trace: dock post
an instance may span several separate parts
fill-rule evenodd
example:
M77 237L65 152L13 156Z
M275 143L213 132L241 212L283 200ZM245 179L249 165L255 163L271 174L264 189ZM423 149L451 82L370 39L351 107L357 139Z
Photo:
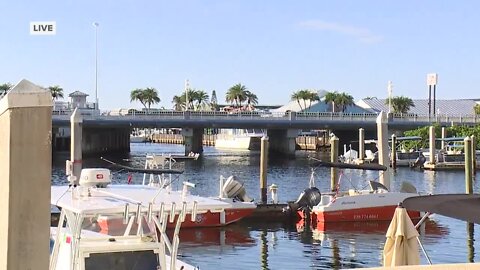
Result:
M0 269L28 269L45 270L49 269L50 211L52 144L52 98L50 92L26 80L22 80L9 91L0 101L0 179L2 187L0 191L0 205L2 205L2 216L0 224Z
M76 107L70 118L71 132L70 161L72 165L72 174L75 178L73 180L74 184L79 184L80 176L82 168L82 140L83 132L82 127L83 119L81 115L77 110Z
M389 166L388 145L388 136L387 115L385 112L381 111L376 119L377 127L378 152L379 164L387 167L386 171L380 172L379 178L379 182L385 186L390 191L390 170Z
M436 163L436 155L435 157L436 152L435 139L436 141L435 134L435 128L434 126L430 126L429 129L429 163L432 164L432 165Z
M330 161L333 162L338 162L338 152L339 142L339 138L335 136L332 136L330 140L331 157ZM331 191L334 191L338 182L338 169L333 167L331 169Z
M397 139L395 134L392 134L391 139L391 168L395 170L397 166L397 154L396 150L397 144Z
M444 150L446 146L446 143L444 139L447 138L447 132L446 127L442 127L441 132L441 139L442 137L441 145L441 149Z
M365 151L365 143L364 130L365 129L361 128L359 130L359 155L360 163L362 164L364 163Z
M267 204L267 179L268 157L269 139L266 135L261 138L261 145L260 166L260 183L261 201L263 204Z
M476 139L475 135L471 135L472 153L472 174L474 179L476 176L476 168L477 164L476 155Z
M473 155L472 154L472 142L471 138L467 136L464 140L465 161L465 176L466 192L467 194L471 194L473 193L473 189L472 178L473 177L472 172Z

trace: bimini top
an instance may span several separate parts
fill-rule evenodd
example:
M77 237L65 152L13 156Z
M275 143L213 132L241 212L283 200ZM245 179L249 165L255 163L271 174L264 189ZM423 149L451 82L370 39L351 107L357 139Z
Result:
M480 224L480 194L440 194L436 195L416 196L405 199L402 204L406 209L428 212L450 217L469 222Z
M194 206L194 202L197 201L197 213L204 213L208 211L213 212L220 212L232 207L232 204L218 200L209 198L191 195L186 195L184 199L181 192L177 191L168 191L164 189L160 190L158 187L154 187L139 185L112 185L105 188L89 188L80 186L72 193L73 188L66 186L51 186L51 205L66 209L79 214L109 214L124 213L127 203L129 206L129 212L137 212L137 205L140 205L140 212L147 212L150 203L152 203L152 211L159 211L163 202L165 211L171 211L173 202L175 204L175 212L179 212L182 208L184 200L187 204L186 212L191 212Z

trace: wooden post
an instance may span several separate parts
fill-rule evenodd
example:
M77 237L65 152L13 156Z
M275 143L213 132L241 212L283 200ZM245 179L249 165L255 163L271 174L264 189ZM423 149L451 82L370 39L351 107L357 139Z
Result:
M0 101L0 179L1 183L0 194L0 204L2 208L2 215L0 222L0 269L26 269L47 270L49 266L50 208L52 150L51 146L52 126L52 98L50 92L26 80L22 80L7 93Z
M83 119L81 115L77 110L76 107L70 118L71 129L70 127L71 135L70 160L72 164L72 176L74 176L73 180L71 184L78 184L80 179L80 175L82 168L82 140L83 132L82 127Z
M395 134L392 134L391 139L391 165L392 169L396 170L397 160L397 154L396 149L397 145L397 139Z
M385 186L390 191L390 170L389 166L388 145L388 134L387 117L386 113L382 111L376 119L377 127L378 152L379 164L387 167L387 171L381 171L379 177L379 182Z
M264 204L268 203L267 202L267 177L268 161L268 157L269 139L266 135L261 138L261 145L260 166L260 184L261 202Z
M331 158L330 162L338 162L338 152L339 142L339 138L335 136L333 136L330 140ZM339 169L331 167L331 190L334 191L338 182L338 170Z
M445 150L446 144L445 140L444 140L447 136L447 132L446 127L442 127L441 132L441 139L442 137L441 145L441 149L444 150Z
M436 154L435 137L435 128L434 126L430 126L429 129L429 153L430 157L429 158L429 162L430 164L434 164L436 163L436 159L435 154Z
M359 130L359 155L360 163L362 163L363 165L365 154L365 143L364 130L365 129L361 128Z
M465 178L466 192L467 194L471 194L473 193L472 172L472 165L473 161L472 148L471 144L472 142L471 138L467 136L464 140L465 161Z
M471 135L472 153L472 174L474 179L476 175L476 168L477 164L476 155L476 137L473 135Z

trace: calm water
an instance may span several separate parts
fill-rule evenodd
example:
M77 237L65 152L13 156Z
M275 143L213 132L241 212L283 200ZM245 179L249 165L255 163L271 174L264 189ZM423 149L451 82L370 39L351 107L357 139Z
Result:
M380 266L383 246L388 223L363 223L354 224L323 233L319 232L297 232L294 226L278 224L250 224L241 223L222 228L181 230L180 258L203 269L307 269L356 268ZM235 175L245 182L248 195L254 198L259 198L259 152L218 150L212 147L205 147L204 157L200 160L174 164L176 168L184 169L185 173L175 180L175 186L179 187L185 179L198 185L192 192L201 195L218 195L218 182L220 175L226 176ZM475 240L479 237L480 229L476 224L473 233L467 231L467 223L436 215L432 217L421 232L421 239L433 263L450 263L479 261L480 249ZM269 162L268 177L268 184L276 183L279 187L279 197L281 201L295 200L303 189L307 186L311 171L306 157L312 152L297 152L296 159L283 159L273 156ZM392 190L398 190L402 181L410 181L421 193L461 193L465 191L464 172L442 172L416 171L401 167L392 178ZM146 153L183 153L183 145L147 144L132 144L130 157L109 157L113 160L142 167ZM367 180L378 179L378 172L371 172L344 170L340 187L344 189L367 187ZM68 157L59 153L54 159L54 166L52 174L54 184L66 184L64 159ZM327 190L329 185L329 169L317 168L316 186L323 190ZM109 167L98 159L88 159L84 161L84 167ZM127 172L113 170L114 182L127 182ZM134 182L141 183L142 175L138 174L133 177ZM474 186L475 193L479 193L480 185L477 181ZM427 264L426 259L421 256L422 263ZM123 158L131 160L127 162Z

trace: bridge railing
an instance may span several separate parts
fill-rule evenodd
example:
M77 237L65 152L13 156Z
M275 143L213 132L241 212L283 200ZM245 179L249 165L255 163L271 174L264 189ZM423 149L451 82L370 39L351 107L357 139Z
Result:
M106 111L99 115L94 115L88 112L82 112L84 119L93 120L150 120L154 119L191 120L249 120L253 119L269 121L284 120L295 121L310 120L336 120L359 121L366 121L368 122L375 121L378 115L375 113L348 113L316 112L255 112L233 112L211 111L183 111L164 110L160 111L134 111L130 113L122 115L111 115ZM429 118L428 115L406 114L392 114L388 116L390 122L418 122L441 123L455 123L459 124L466 123L480 123L480 117L476 115L464 115L454 116L446 114L438 114ZM55 119L68 120L71 114L71 110L54 110L52 113Z

